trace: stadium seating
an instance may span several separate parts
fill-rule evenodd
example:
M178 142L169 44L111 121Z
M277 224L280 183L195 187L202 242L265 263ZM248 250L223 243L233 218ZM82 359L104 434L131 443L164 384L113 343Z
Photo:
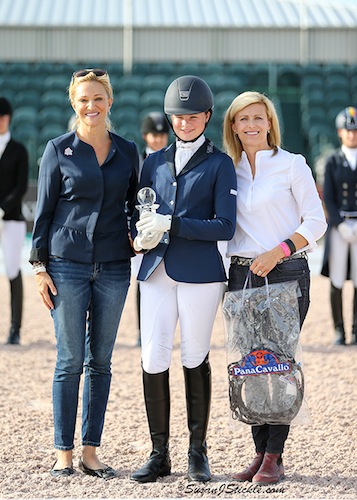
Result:
M164 94L162 90L160 90L154 89L156 90L148 90L144 91L141 95L140 104L141 107L156 109L156 108L163 109Z
M312 165L316 154L328 144L336 144L334 121L336 115L344 106L357 105L357 65L325 64L300 64L283 63L275 65L267 63L218 62L210 63L197 62L177 63L170 61L150 63L134 63L132 74L124 74L122 63L103 64L99 60L75 64L66 62L12 63L0 63L0 94L8 98L14 107L12 133L23 141L29 149L31 161L31 177L37 177L38 161L49 138L65 132L73 111L68 100L67 88L73 71L83 67L104 67L108 70L114 90L114 101L111 118L117 132L141 145L140 123L143 117L152 110L163 110L164 91L173 79L184 74L195 74L205 79L211 87L215 97L214 112L206 133L219 147L222 141L222 121L225 111L237 94L246 90L259 90L267 93L278 105L283 135L283 147L303 153Z
M48 90L58 90L62 92L68 87L70 80L69 76L65 73L63 74L52 74L46 77L44 80L43 85L44 83L44 88Z
M15 127L25 123L29 123L36 127L38 115L37 117L37 111L34 107L30 106L24 106L22 107L18 107L14 110L12 118L12 122L11 124Z
M12 102L15 109L23 107L30 107L36 110L40 109L40 102L41 92L36 89L31 88L24 90L20 90L14 97Z
M47 90L41 95L40 102L41 108L54 105L60 107L65 107L70 106L66 92L65 88L60 89L55 89Z
M133 74L129 75L123 76L117 78L116 83L116 85L113 85L116 92L121 92L125 90L135 90L139 92L141 92L141 91L143 87L143 77L140 75Z
M116 129L119 126L123 126L126 124L130 124L134 125L138 128L140 121L137 108L134 106L122 106L113 110L110 118Z
M299 87L301 83L301 70L300 66L292 64L282 64L278 65L277 72L277 83L278 87Z
M137 107L139 102L140 102L141 94L138 90L134 89L130 89L126 90L123 90L117 93L114 97L114 102L115 108L119 108L129 106Z
M168 86L171 81L171 78L167 79L169 78L165 75L161 74L150 74L152 75L148 75L144 76L142 83L144 89L145 88L147 91L152 90L158 90L163 94L166 90Z
M236 96L239 94L240 90L238 88L237 91L232 90L228 90L219 92L215 95L215 108L224 113L230 105Z

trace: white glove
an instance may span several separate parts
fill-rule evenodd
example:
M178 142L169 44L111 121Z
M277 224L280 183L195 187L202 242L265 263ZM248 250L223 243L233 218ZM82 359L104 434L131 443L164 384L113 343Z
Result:
M142 250L150 250L156 247L162 239L164 232L155 232L148 236L147 233L137 235L134 240L133 245L135 251L139 252Z
M164 232L168 231L171 227L172 219L172 215L164 215L153 212L144 211L141 215L139 220L136 224L136 227L139 232L147 233L158 232Z
M338 230L343 239L347 242L350 243L356 240L356 236L354 233L353 225L346 222L341 222L337 227Z

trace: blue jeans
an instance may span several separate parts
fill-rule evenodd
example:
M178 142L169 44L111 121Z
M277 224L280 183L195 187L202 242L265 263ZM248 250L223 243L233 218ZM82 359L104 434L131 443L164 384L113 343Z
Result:
M57 347L57 358L54 375L53 385L54 447L60 450L70 450L74 448L74 437L78 403L80 379L84 367L85 375L83 388L82 409L82 445L100 446L111 380L111 359L120 319L126 298L130 280L130 260L104 263L85 264L50 256L48 271L57 289L57 295L52 297L54 308L51 312L54 323Z
M310 272L308 262L305 258L297 258L286 261L278 265L270 271L267 277L270 284L296 280L298 281L302 295L298 299L300 322L301 328L306 317L310 303ZM290 425L275 425L265 424L252 426L252 435L255 445L256 452L279 454L283 453L285 442L289 433ZM240 266L236 264L231 264L229 272L229 278L228 287L229 291L233 291L242 290L249 270L249 266ZM251 273L251 287L259 287L265 285L265 278L263 278Z

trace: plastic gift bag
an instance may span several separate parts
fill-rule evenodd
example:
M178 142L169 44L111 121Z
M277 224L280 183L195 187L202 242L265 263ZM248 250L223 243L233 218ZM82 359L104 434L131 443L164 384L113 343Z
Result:
M231 415L233 419L252 425L271 424L290 424L300 411L304 398L304 378L302 364L296 360L296 354L302 350L299 345L300 325L298 298L301 294L297 280L270 285L265 277L265 287L249 288L249 273L243 290L226 293L223 305L223 312L225 324L229 388L229 396ZM309 419L307 405L298 423L307 423Z

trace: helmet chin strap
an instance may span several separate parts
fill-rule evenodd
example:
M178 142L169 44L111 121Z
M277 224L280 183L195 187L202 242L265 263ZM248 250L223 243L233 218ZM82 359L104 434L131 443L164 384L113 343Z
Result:
M201 134L194 139L188 141L181 139L174 131L174 134L181 142L186 143L193 143L195 142L204 134L205 130L206 129L204 129Z

